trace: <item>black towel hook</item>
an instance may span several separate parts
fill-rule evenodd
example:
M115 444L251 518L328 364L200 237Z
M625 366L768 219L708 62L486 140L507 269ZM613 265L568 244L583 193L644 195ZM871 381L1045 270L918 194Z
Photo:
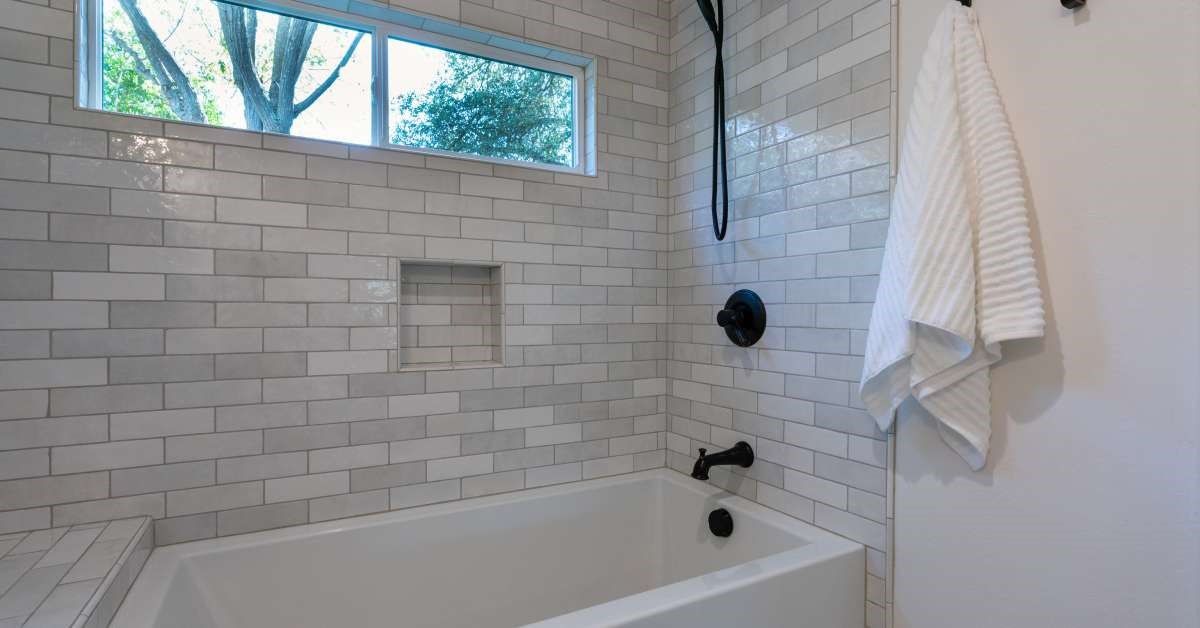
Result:
M1086 6L1088 0L1060 0L1063 7L1069 10L1074 10L1082 8ZM972 7L972 0L958 0L964 7Z

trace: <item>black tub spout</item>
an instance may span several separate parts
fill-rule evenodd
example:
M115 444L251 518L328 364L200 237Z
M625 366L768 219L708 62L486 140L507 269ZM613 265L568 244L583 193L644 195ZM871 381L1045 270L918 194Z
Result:
M699 480L709 480L708 472L711 467L723 465L734 465L746 468L750 467L754 461L754 454L750 445L744 441L739 441L730 449L709 455L704 448L699 449L700 455L693 468L692 477Z

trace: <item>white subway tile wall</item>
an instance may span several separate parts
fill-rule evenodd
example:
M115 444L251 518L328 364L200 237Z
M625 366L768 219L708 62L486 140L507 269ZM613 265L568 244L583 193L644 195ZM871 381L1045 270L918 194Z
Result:
M665 457L669 3L642 0L542 3L393 0L391 6L568 49L595 58L597 174L584 176L76 110L72 100L72 55L72 39L74 2L12 2L21 17L0 24L0 534L142 515L154 516L159 542L170 543L329 519L663 466ZM472 363L480 368L404 371L410 367ZM507 351L501 343L501 306L508 325Z
M758 502L868 544L868 626L885 626L889 514L887 440L863 412L854 392L888 214L891 167L893 6L889 0L731 0L725 7L731 221L728 239L717 244L709 226L712 43L694 0L391 0L391 6L594 56L596 176L584 176L76 110L72 100L72 55L39 52L72 49L73 2L12 2L28 17L0 26L0 533L143 515L155 516L160 544L337 518L663 466L687 472L697 449L752 441L760 458L747 476L714 469L714 481ZM406 287L397 260L502 265L503 367L401 372L403 366L499 347L482 282L441 280L425 265ZM712 320L729 293L751 287L767 301L771 325L759 345L733 348ZM398 360L405 348L441 351Z
M699 447L724 448L744 439L754 446L759 458L747 472L714 469L712 481L748 498L853 539L868 546L867 626L888 626L889 606L885 586L890 528L888 501L888 438L863 411L857 393L862 347L879 269L889 207L893 89L891 54L893 8L891 0L742 0L725 3L726 94L731 220L726 240L716 242L710 219L713 70L712 37L693 0L673 0L671 8L668 301L670 309L667 408L667 465L689 473ZM750 349L737 348L713 322L728 296L743 287L756 291L767 304L769 327L761 341Z

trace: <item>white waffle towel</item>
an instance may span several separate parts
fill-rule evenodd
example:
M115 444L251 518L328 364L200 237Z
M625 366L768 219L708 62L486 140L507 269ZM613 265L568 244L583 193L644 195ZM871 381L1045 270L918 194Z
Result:
M974 10L950 1L939 18L922 62L902 147L899 173L877 298L870 322L861 387L862 400L883 431L890 428L897 407L911 394L937 421L942 438L977 471L985 465L990 437L989 367L1001 358L1000 341L1043 336L1044 309L1033 257L1024 190L1015 141L986 60Z

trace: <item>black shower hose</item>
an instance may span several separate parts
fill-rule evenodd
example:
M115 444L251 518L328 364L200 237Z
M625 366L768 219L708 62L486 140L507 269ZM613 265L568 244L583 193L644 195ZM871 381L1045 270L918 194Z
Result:
M699 8L714 37L715 54L714 81L713 132L711 210L713 228L716 239L721 242L725 237L728 225L729 203L727 185L728 181L726 157L725 98L723 59L723 0L716 0L715 10L711 0L696 0ZM720 179L721 209L721 218L719 223L717 212L718 180L718 168Z

